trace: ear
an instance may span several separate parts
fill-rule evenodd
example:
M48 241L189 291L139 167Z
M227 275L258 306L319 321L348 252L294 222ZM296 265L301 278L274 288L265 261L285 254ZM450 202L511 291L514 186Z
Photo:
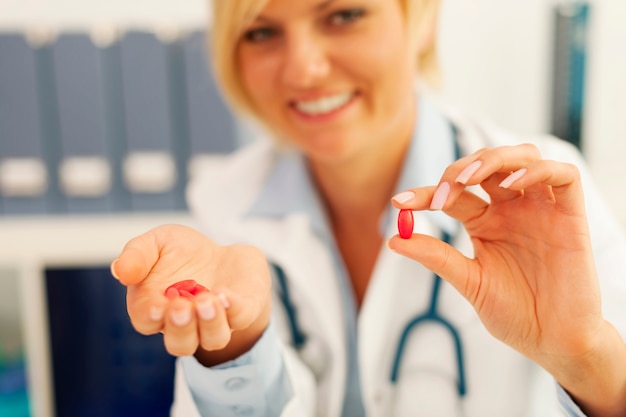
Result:
M420 29L418 36L417 43L416 47L417 47L418 56L420 56L427 51L431 49L435 41L435 37L436 25L431 21L427 22L426 21L426 25Z
M420 19L416 45L418 54L421 55L425 52L433 48L435 41L438 28L438 23L440 2L437 0L428 0L423 3L424 7Z

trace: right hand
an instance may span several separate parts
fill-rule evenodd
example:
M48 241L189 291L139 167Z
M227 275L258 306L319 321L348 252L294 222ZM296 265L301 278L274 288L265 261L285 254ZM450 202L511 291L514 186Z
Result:
M168 352L175 356L186 356L195 354L199 361L208 367L233 359L249 350L258 340L269 323L271 304L271 279L266 259L258 249L246 245L219 246L199 232L186 226L174 225L160 226L132 239L126 244L118 258L111 265L111 272L127 289L127 310L134 328L141 334L149 335L161 332L164 336L164 343ZM179 281L192 279L211 290L197 295L193 301L180 297L170 300L164 294L167 287Z

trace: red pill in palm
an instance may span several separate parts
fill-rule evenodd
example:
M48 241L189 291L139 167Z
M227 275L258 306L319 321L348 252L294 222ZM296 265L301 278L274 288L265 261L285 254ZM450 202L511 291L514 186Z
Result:
M404 239L408 239L412 236L413 232L414 223L413 214L412 210L406 209L401 209L398 215L398 229L400 237Z
M196 286L193 292L192 293L194 296L202 292L210 292L210 290L200 284L196 284Z
M175 283L171 285L165 290L165 294L168 298L172 299L177 297L182 296L186 298L191 299L198 294L204 292L211 291L194 280L184 280Z
M181 297L186 298L192 301L193 301L195 295L185 290L179 290L179 293Z
M177 282L171 285L167 288L175 288L180 291L181 290L189 291L190 292L194 290L197 284L198 283L194 280L189 279L191 280L185 280Z
M180 296L180 293L176 288L172 287L168 287L165 292L165 296L169 299L174 299Z

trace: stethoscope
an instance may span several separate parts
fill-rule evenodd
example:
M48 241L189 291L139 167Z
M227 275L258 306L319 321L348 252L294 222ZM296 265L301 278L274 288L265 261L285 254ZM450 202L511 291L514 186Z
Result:
M458 331L453 324L440 315L437 309L442 280L439 275L434 274L429 305L425 312L413 318L405 327L401 335L395 354L390 376L390 380L394 385L398 382L399 373L404 352L409 336L419 326L428 322L440 325L447 330L454 342L456 355L458 380L457 383L457 389L459 397L464 397L466 393L466 384L462 342ZM442 241L449 244L451 241L451 236L444 231Z
M438 275L434 273L429 305L425 312L413 318L403 329L396 350L390 375L390 381L394 386L398 381L403 358L409 337L419 326L430 322L440 325L447 330L454 342L456 357L458 379L457 384L457 390L459 397L464 397L467 391L466 384L462 342L458 331L455 326L442 316L437 309L442 280ZM292 346L299 352L303 352L308 343L307 337L299 324L296 308L292 300L284 271L279 265L272 264L276 281L280 290L278 296L285 310L290 332ZM311 353L307 353L309 357L308 363L316 368L320 368L319 358L311 358ZM450 235L445 232L442 241L450 243Z
M392 385L396 385L398 381L403 358L409 337L420 325L430 323L439 325L446 329L454 343L456 355L457 373L457 393L460 398L464 397L467 391L462 340L456 327L438 312L438 304L442 281L440 275L434 274L430 299L428 307L425 312L414 317L404 328L401 334L396 350L389 379ZM307 337L299 324L296 308L290 294L286 276L282 268L272 263L276 281L280 291L278 296L284 308L290 331L292 345L299 352L304 353L304 357L311 355L304 352L307 346ZM457 129L452 124L455 148L455 160L461 156L457 138ZM453 238L450 234L443 232L442 241L450 244ZM319 358L312 358L308 362L318 366Z

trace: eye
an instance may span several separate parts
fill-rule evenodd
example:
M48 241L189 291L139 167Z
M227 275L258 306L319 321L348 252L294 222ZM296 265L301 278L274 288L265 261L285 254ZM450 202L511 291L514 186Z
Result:
M350 24L355 22L361 18L365 15L365 11L362 9L347 9L345 10L341 10L330 15L329 20L330 23L335 26L341 26Z
M243 39L247 42L256 43L265 41L271 38L276 34L276 30L272 28L268 27L258 27L244 32Z

